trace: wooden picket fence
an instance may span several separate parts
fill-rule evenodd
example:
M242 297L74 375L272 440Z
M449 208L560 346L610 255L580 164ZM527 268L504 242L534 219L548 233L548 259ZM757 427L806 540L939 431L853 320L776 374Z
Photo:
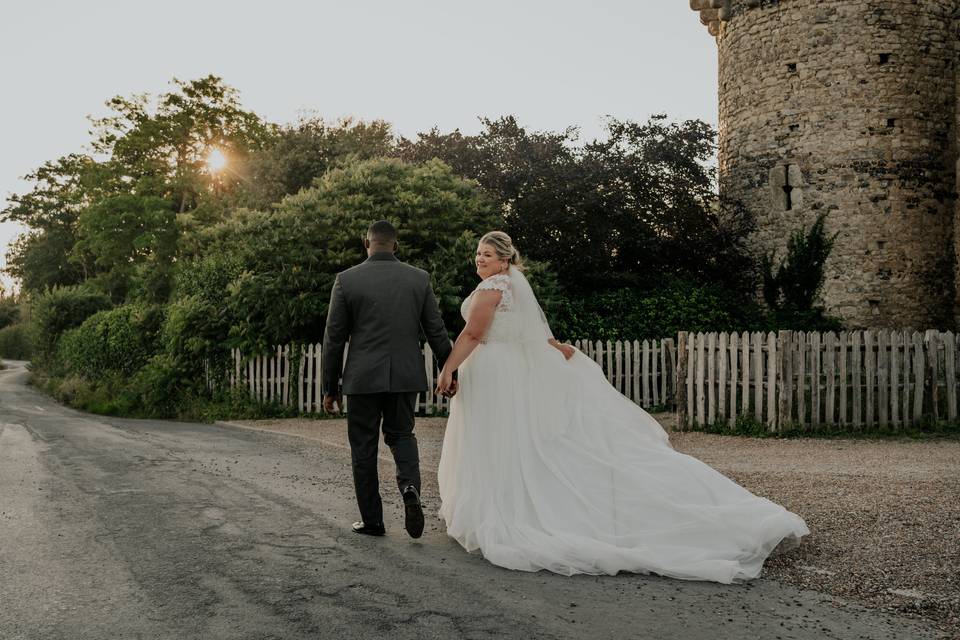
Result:
M576 340L573 345L600 365L610 383L625 396L645 408L676 409L680 428L694 428L721 423L734 424L739 416L748 414L774 432L789 428L814 429L827 424L862 429L911 426L928 421L956 421L958 412L958 347L955 333L931 330L921 333L909 329L828 333L783 331L763 333L679 333L677 340L617 341ZM225 381L233 388L245 388L257 402L275 402L308 414L322 411L321 344L275 347L269 353L248 357L237 350L232 351L232 366ZM433 392L437 371L429 345L424 345L423 356L430 391L419 395L417 409L422 414L448 411L450 400Z
M631 341L601 341L575 340L574 346L601 366L609 382L626 397L645 408L662 407L673 408L676 359L675 341L671 338L655 340Z
M679 332L677 346L677 407L680 429L726 422L732 426L740 415L751 415L773 432L792 427L810 429L825 425L840 425L860 429L911 426L926 421L957 420L957 340L954 333L931 330L921 333L907 329L830 332L698 333Z
M225 380L230 388L245 388L256 401L264 403L274 402L289 407L296 403L297 410L302 413L322 412L321 343L312 343L299 347L288 345L275 347L268 353L248 357L235 348L231 353L232 366ZM674 339L627 341L600 341L576 340L574 345L601 366L611 384L627 397L644 407L673 406L676 359ZM417 411L422 414L448 411L449 399L433 392L438 373L431 348L426 343L422 349L429 390L418 397ZM208 385L214 385L208 374Z

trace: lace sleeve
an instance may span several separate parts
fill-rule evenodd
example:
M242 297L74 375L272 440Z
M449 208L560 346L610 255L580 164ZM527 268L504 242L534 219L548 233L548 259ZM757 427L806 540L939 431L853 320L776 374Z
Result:
M509 276L498 274L485 279L476 287L476 291L485 290L496 290L502 293L501 300L497 307L497 311L510 310L513 300L512 290Z

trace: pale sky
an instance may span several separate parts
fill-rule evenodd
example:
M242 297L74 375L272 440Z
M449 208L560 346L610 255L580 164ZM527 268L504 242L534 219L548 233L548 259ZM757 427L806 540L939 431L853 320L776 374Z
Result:
M171 77L190 80L214 73L240 92L241 104L271 122L288 123L305 111L333 120L345 116L386 120L407 138L432 127L476 133L479 118L513 114L529 130L557 130L578 125L585 140L601 136L603 116L640 120L662 111L674 119L700 118L717 126L717 47L685 0L428 0L272 1L168 0L162 3L133 0L35 0L5 3L0 10L0 110L0 207L6 207L8 193L24 192L29 185L19 178L46 161L84 149L90 138L87 115L104 116L104 102L112 96L146 92L156 95L169 89ZM8 244L23 229L0 223L0 262Z

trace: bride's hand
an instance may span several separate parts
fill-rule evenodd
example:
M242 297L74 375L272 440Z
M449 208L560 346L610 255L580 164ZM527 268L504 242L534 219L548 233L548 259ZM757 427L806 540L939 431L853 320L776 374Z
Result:
M437 384L435 392L438 394L447 395L450 391L452 384L452 373L444 369L441 372L437 380Z
M576 351L576 348L571 345L564 343L559 343L556 339L551 338L547 341L551 346L555 348L563 354L566 360L572 358Z
M576 351L575 347L571 345L567 344L559 344L557 347L568 361L571 357L572 358Z

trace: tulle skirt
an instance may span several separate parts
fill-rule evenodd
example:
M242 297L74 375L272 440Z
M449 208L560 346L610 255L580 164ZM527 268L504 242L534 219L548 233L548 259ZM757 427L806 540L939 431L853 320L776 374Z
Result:
M441 505L439 513L450 535L468 551L480 551L488 561L508 569L576 574L652 573L683 579L736 583L759 575L766 558L779 543L792 547L809 531L802 518L765 498L755 495L699 460L673 450L662 427L646 412L611 387L598 365L578 351L568 362L550 345L493 342L479 345L459 370L460 390L451 403L438 472Z

